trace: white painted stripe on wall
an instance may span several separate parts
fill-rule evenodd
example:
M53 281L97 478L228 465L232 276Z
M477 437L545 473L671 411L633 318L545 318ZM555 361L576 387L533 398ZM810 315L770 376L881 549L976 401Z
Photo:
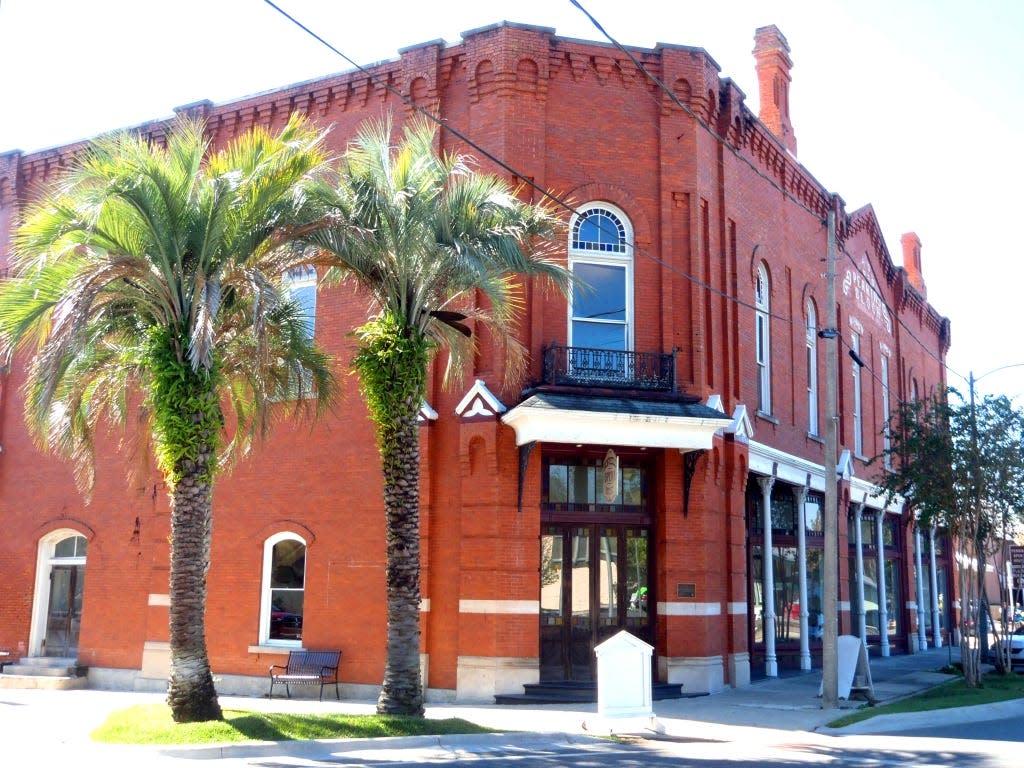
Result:
M851 603L848 601L838 601L838 610L841 611L850 612L851 608Z
M748 607L746 602L732 602L727 604L727 610L730 615L746 615L748 612Z
M170 604L169 594L160 594L150 593L148 596L148 605L153 606L169 606Z
M705 603L659 602L657 605L658 614L664 616L711 616L720 615L723 611L720 603Z
M516 614L539 615L539 601L525 600L459 600L459 613L476 614Z

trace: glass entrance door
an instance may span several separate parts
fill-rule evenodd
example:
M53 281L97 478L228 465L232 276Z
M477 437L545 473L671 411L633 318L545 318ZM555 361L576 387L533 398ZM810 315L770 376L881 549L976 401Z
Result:
M646 527L618 525L566 525L551 524L543 526L541 538L540 653L540 676L542 681L564 680L590 681L595 679L595 646L624 629L646 642L652 641L651 622L648 608L650 591L648 576L649 531Z
M54 565L51 569L51 573L44 654L51 657L77 657L85 569L84 565Z

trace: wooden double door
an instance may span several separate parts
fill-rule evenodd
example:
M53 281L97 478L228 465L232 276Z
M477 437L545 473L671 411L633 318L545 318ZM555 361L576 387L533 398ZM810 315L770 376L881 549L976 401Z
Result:
M540 681L591 681L595 679L595 646L624 629L652 646L655 603L650 584L651 539L649 526L603 523L547 523L542 525L540 541L541 582L540 591Z

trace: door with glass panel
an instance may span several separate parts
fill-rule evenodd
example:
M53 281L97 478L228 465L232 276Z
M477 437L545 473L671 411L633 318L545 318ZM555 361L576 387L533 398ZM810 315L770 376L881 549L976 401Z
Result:
M54 657L77 657L80 622L84 584L84 565L54 565L51 570L46 632L44 643L44 655Z
M595 679L594 647L623 629L646 642L652 643L649 572L649 531L648 527L617 524L549 524L543 526L540 545L541 577L540 677L542 681L590 681Z

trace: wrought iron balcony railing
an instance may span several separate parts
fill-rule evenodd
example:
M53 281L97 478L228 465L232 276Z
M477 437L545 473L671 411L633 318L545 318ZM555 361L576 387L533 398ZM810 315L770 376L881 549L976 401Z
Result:
M570 347L553 344L543 350L543 383L553 385L560 385L648 390L653 391L672 391L674 387L674 353L620 351L581 347Z

